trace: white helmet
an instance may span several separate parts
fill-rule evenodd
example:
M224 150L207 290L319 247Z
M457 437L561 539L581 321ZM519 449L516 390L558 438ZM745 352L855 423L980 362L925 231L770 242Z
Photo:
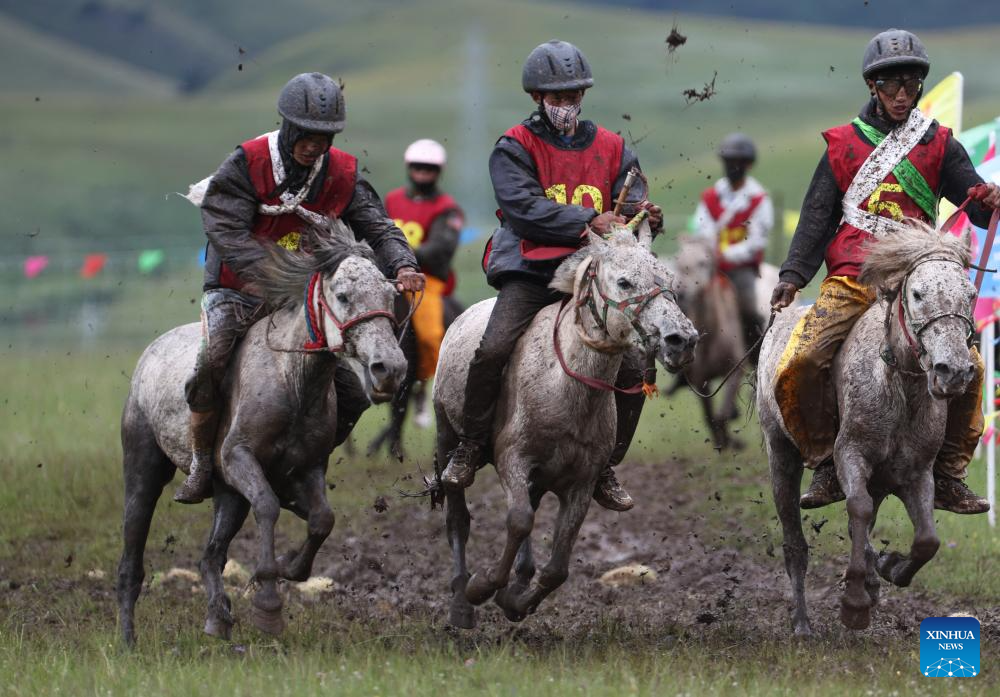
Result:
M428 164L444 168L447 158L445 149L439 142L429 139L421 139L414 142L407 147L404 156L404 161L406 165L415 164Z

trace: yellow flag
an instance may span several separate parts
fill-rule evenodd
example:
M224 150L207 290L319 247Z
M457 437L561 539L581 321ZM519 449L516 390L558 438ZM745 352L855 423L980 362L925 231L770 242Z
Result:
M947 76L920 98L920 108L926 116L937 120L941 125L951 128L955 136L960 135L962 126L963 89L964 79L961 73L956 71ZM939 208L939 220L943 221L955 210L955 206L946 200L941 200Z
M920 109L929 117L937 120L941 124L952 129L956 137L961 133L962 123L963 87L964 79L961 73L956 71L947 76L920 98Z

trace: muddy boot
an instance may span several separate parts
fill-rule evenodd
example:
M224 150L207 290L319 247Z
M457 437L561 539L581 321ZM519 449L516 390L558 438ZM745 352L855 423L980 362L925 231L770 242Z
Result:
M441 474L440 481L446 489L463 489L469 487L474 481L476 470L482 465L483 453L483 446L478 442L467 440L460 440L456 448L450 453L448 465Z
M989 511L990 505L987 499L976 494L962 481L948 476L935 473L934 508L960 514L979 514Z
M840 485L834 465L830 460L820 465L815 469L809 488L800 498L800 508L805 509L819 508L845 499L846 497Z
M201 503L211 492L214 444L218 425L217 412L191 412L190 423L193 455L188 475L174 496L174 501L187 504Z
M593 496L594 500L603 507L613 511L624 512L633 508L634 502L631 496L619 483L614 473L612 466L608 465L599 475Z

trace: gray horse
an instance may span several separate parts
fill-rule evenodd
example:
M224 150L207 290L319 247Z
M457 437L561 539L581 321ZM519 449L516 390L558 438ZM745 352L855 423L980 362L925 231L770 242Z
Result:
M335 446L337 403L334 376L342 359L351 363L372 401L390 400L405 370L405 360L395 340L391 313L394 289L374 264L372 251L339 222L331 221L329 230L309 234L310 255L286 252L278 248L259 265L260 275L253 282L273 313L252 326L233 356L223 390L227 398L215 449L214 521L200 567L209 600L205 632L228 639L233 622L221 575L230 543L252 507L258 526L259 550L254 579L258 589L252 600L252 620L260 630L277 635L283 628L277 579L305 580L310 574L315 555L332 529L335 519L326 499L325 476L329 456ZM179 469L186 470L191 459L188 412L183 386L193 367L202 335L198 323L177 327L155 340L142 355L133 376L122 419L125 491L124 548L118 571L119 620L126 643L135 642L134 609L143 582L143 555L152 516L161 491ZM275 558L274 527L282 506L308 521L308 535L300 550ZM313 321L325 333L330 350L303 352L308 336L305 301L309 285Z
M710 381L722 378L743 358L746 350L739 314L739 306L734 287L716 270L715 250L712 244L700 238L682 238L679 252L674 261L676 276L675 287L679 305L700 333L699 345L694 360L677 379L668 391L668 396L672 395L686 383L702 393L708 393ZM739 416L736 402L744 370L738 370L723 387L721 406L716 410L713 406L713 398L699 396L705 420L712 433L713 446L720 450L728 448L741 449L744 445L742 441L730 435L728 424Z
M691 360L698 334L672 299L670 274L649 251L651 240L648 224L640 226L639 242L630 230L616 231L608 241L590 232L588 245L563 261L550 286L572 296L565 304L556 303L540 311L519 341L509 360L497 409L492 446L493 460L507 499L507 539L498 561L469 578L465 557L470 518L463 491L447 493L447 531L454 561L450 623L468 629L475 625L474 607L493 596L510 621L517 621L534 612L541 601L567 579L571 551L587 511L599 473L606 466L615 441L616 417L611 387L627 350L654 351L666 368L675 371ZM439 469L457 443L468 367L486 326L494 301L486 300L473 306L453 323L442 345L433 397L438 430L437 461ZM554 492L560 503L549 560L535 581L530 537L538 504L545 492ZM604 389L594 389L569 372L604 383ZM508 584L513 565L516 578Z
M972 331L971 307L976 294L967 272L970 262L970 240L936 232L915 220L905 231L874 241L858 281L879 289L880 299L858 320L832 366L841 423L833 451L837 474L846 495L851 547L846 589L841 602L841 621L851 629L866 629L879 591L879 576L898 586L908 586L916 572L933 557L939 546L933 515L933 462L944 440L948 399L964 393L975 371L968 342ZM785 563L794 594L793 629L796 635L811 634L804 595L808 548L802 532L799 505L802 458L784 426L772 387L781 356L804 309L780 314L762 347L757 405L769 457L774 499L783 530ZM909 554L874 552L869 538L880 504L891 493L902 501L915 529Z

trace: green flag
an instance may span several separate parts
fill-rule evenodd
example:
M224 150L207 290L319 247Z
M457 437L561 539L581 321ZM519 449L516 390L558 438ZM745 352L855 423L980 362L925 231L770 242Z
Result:
M144 274L151 273L163 263L165 256L163 250L156 249L154 250L145 250L140 253L138 260L138 267L140 272Z

